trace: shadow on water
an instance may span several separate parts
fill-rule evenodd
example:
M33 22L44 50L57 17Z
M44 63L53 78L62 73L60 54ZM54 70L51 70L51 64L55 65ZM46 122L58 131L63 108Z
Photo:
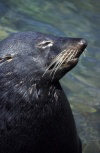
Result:
M100 50L99 52L100 44L99 42L100 38L100 4L99 0L94 0L96 1L90 0L85 1L79 0L40 0L34 1L36 0L0 0L0 40L8 36L11 32L26 31L38 31L46 33L49 33L60 36L81 37L86 38L88 42L88 48L85 54L85 58L83 55L80 61L76 68L75 68L60 81L62 85L66 94L67 94L71 104L76 121L78 130L81 138L83 142L83 153L99 153L100 151L100 110L100 82L99 84L100 78Z

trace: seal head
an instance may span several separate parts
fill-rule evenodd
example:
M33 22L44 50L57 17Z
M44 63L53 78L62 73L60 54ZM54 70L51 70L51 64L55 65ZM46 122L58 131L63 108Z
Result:
M3 66L6 65L6 67L8 67L8 71L10 71L9 68L13 66L10 65L14 65L14 72L11 73L16 73L20 75L20 72L27 76L30 75L32 76L32 72L35 79L35 74L37 79L46 76L45 78L50 78L50 80L55 78L59 80L63 75L69 71L77 64L78 60L79 57L86 47L87 46L87 42L83 39L79 38L68 38L58 37L50 35L40 34L42 33L27 32L29 33L19 33L11 35L11 36L0 43L0 60ZM7 59L8 57L8 62L6 61ZM11 58L11 62L9 62L10 60ZM34 65L33 67L31 66Z

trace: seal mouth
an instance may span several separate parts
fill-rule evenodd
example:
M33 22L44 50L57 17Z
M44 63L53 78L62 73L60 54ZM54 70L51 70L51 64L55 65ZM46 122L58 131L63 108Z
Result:
M87 45L87 44L86 40L82 39L81 39L79 40L78 41L78 42L72 45L70 45L66 48L60 53L55 57L54 57L49 65L46 70L44 74L43 75L48 71L51 73L49 74L53 76L53 79L56 73L57 75L57 72L61 71L61 72L64 71L64 73L62 73L63 75L74 67L78 62L80 56L83 52L85 49ZM60 72L61 77L62 77L61 73Z

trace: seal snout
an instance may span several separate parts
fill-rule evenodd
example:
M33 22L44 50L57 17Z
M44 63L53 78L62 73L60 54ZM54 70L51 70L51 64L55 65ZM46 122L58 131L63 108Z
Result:
M87 44L87 41L84 39L82 37L78 43L80 45L85 48L86 48Z
M78 58L80 57L80 56L83 52L87 46L87 41L86 40L82 38L79 38L75 40L76 54L74 54L75 56L73 57Z

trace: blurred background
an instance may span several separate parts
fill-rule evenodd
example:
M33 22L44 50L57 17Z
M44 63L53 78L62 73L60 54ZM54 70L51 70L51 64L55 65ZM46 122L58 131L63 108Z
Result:
M6 38L10 33L22 31L36 31L40 32L47 33L59 36L82 37L86 39L88 43L87 51L85 52L85 56L81 56L80 61L77 66L60 80L62 86L70 102L76 122L78 131L83 143L83 153L100 153L100 0L41 0L0 0L0 40Z

